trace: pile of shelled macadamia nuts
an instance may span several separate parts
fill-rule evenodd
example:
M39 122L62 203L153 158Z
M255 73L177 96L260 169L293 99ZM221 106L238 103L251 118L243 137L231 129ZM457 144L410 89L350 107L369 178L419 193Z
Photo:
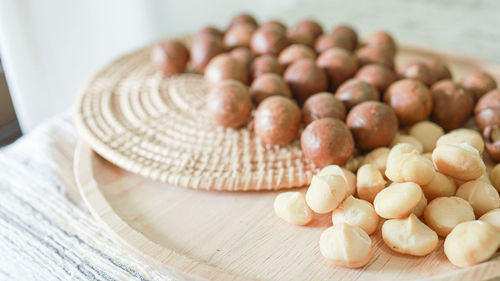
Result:
M304 156L321 170L314 176L306 193L294 191L282 193L275 198L274 207L276 214L285 221L297 225L306 225L317 214L331 213L333 226L325 230L319 239L319 246L323 256L339 266L361 267L367 264L372 254L371 234L376 233L380 222L382 236L386 245L395 252L417 256L427 255L436 249L440 237L444 238L444 252L452 263L463 268L488 260L500 247L500 163L489 172L483 160L500 161L500 91L493 77L482 71L470 73L458 82L452 81L452 73L445 62L431 58L399 66L394 65L398 48L394 40L387 32L379 31L359 42L355 31L347 26L338 26L328 33L315 20L302 20L289 29L280 21L269 21L259 25L251 15L241 14L234 17L225 31L207 26L195 34L189 49L178 40L167 40L156 45L152 50L152 62L166 77L184 72L189 64L193 71L203 74L210 88L206 103L207 109L216 124L228 128L237 129L245 126L253 131L263 145L287 146L299 137ZM462 127L473 113L479 131ZM351 159L356 160L349 170L343 167Z

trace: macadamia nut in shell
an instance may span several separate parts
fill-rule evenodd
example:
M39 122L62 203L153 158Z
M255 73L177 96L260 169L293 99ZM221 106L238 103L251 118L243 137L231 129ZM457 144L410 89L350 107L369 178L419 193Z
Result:
M246 124L251 114L252 106L251 98L246 86L237 81L231 80L227 80L215 84L210 91L207 97L207 108L213 118L217 123L219 125L230 128L238 128Z

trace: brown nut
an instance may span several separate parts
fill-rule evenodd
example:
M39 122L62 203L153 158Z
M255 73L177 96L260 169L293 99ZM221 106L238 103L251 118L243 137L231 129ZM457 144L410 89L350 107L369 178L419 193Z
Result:
M433 73L431 69L425 64L421 62L412 62L399 69L399 76L404 78L408 78L417 80L421 82L427 86L431 86L435 81L435 78Z
M414 137L418 139L421 143L423 147L423 152L428 153L433 151L439 138L444 135L444 130L438 125L432 122L428 121L422 121L413 125L410 129L409 134Z
M277 55L290 44L286 34L280 28L276 27L268 27L266 28L259 28L254 32L250 42L250 45L253 52L259 55L266 54L270 54Z
M151 59L154 66L166 76L171 76L175 74L183 73L185 71L187 63L189 59L189 52L185 45L179 41L175 40L166 40L155 45L151 51Z
M351 41L347 38L336 35L330 34L325 34L318 37L315 43L315 49L317 53L321 53L329 49L334 48L340 48L350 52L351 50L352 52L352 45Z
M233 128L238 128L246 124L250 116L252 105L251 99L247 87L238 81L230 80L226 80L213 85L207 97L207 109L218 124L224 127Z
M376 64L368 64L359 69L354 77L364 81L372 84L382 93L394 82L395 82L397 78L395 73L390 69L384 66Z
M392 36L386 32L382 31L377 31L379 32L372 33L365 41L366 46L375 47L385 51L388 54L392 57L394 57L397 51L397 47L395 42Z
M358 44L358 36L355 30L348 26L342 25L335 27L331 33L334 37L339 37L344 39L344 41L349 42L349 51L352 51L351 52L355 50Z
M477 71L466 76L460 82L462 86L474 96L475 100L477 100L485 94L493 89L497 88L497 84L495 80L492 76L485 72L481 71Z
M384 95L384 101L393 108L400 122L400 123L410 125L426 119L430 115L432 108L432 97L430 92L424 84L416 80L410 79L403 79L392 84L387 90Z
M270 20L260 25L260 27L265 28L280 28L285 33L287 30L287 28L285 24L277 20Z
M312 121L328 117L341 120L343 121L345 119L346 111L344 106L342 102L336 98L332 93L326 92L322 92L313 95L307 99L303 106L302 110L302 114L305 127L312 122Z
M245 47L237 47L230 52L230 55L240 61L245 65L248 70L254 58L254 56L252 52L251 52L249 48Z
M312 34L302 31L294 29L291 29L287 31L288 41L289 39L290 44L302 44L307 46L311 48L314 48L315 39Z
M472 112L474 105L474 99L464 88L450 80L443 80L434 84L431 89L433 104L432 116L433 120L445 129L454 129L460 127L468 118Z
M208 63L216 56L224 52L224 49L222 41L219 37L206 35L202 37L195 37L191 45L190 51L191 63L192 67L199 73L203 74Z
M448 79L452 79L452 75L450 70L448 66L441 60L433 58L432 59L428 59L424 61L424 62L431 71L433 75L434 79L434 81L438 81Z
M499 163L500 159L500 126L495 124L496 125L490 125L486 127L483 133L486 143L485 141L485 146L486 150L492 159Z
M265 99L271 96L276 95L283 96L291 99L292 97L291 92L288 86L281 76L277 74L273 73L266 73L256 78L252 83L250 88L250 92L252 99L255 104L259 104Z
M210 83L216 83L225 80L236 80L241 82L244 84L248 84L248 73L246 68L244 64L240 61L233 57L229 54L220 54L215 57L210 61L206 67L204 76L206 80Z
M333 48L323 52L316 60L316 65L324 69L329 77L333 87L335 88L348 79L352 77L358 68L358 64L356 58L351 54L343 49L339 48Z
M478 178L485 173L485 166L478 150L467 143L462 143L458 144L445 144L439 145L433 150L432 157L435 168L440 172L456 179L465 181L474 180Z
M306 19L299 21L295 27L296 30L312 34L313 37L316 38L322 34L323 34L323 30L320 24L317 22L313 20L309 19Z
M392 108L383 103L374 101L368 101L360 104L351 109L346 118L346 122L354 137L358 146L364 150L371 150L371 149L383 146L389 146L392 142L398 130L398 121L395 113Z
M299 129L301 118L301 111L295 102L285 97L279 96L272 96L269 97L259 104L255 113L254 122L254 130L257 136L259 136L262 142L269 144L274 144L283 146L292 142L296 137Z
M279 63L285 68L286 68L291 64L296 61L302 59L315 59L316 55L312 49L304 45L297 44L293 44L284 49L279 55L278 58Z
M307 98L316 93L326 91L328 84L327 77L323 69L316 66L314 60L308 59L301 59L290 65L286 70L284 74L284 79L288 84L294 96L300 104L303 104Z
M362 66L370 64L379 64L386 67L390 69L394 69L394 58L386 51L382 49L375 47L369 46L365 46L355 51L358 58L359 64Z
M303 130L301 137L301 145L304 156L312 162L318 167L322 167L333 164L342 165L350 158L354 150L354 141L351 133L343 121L331 118L323 118L312 122Z
M473 209L469 202L459 197L452 196L454 197L440 197L431 201L425 209L424 213L425 223L440 236L445 237L452 231L455 226L463 222L475 220L475 217Z
M224 35L223 39L224 47L227 49L232 49L238 47L249 47L251 38L254 31L255 31L255 27L253 25L246 23L241 23L232 26L228 29Z
M363 102L368 101L379 101L380 97L378 90L371 84L356 78L353 78L346 81L339 86L335 94L337 98L343 102L345 106L348 110L357 105Z
M254 59L251 65L250 69L250 73L252 77L252 79L254 79L263 74L268 73L275 73L281 75L283 71L282 67L279 63L277 58L273 55L267 54L265 55L261 55Z
M485 128L490 125L496 125L494 124L500 125L500 90L492 90L481 97L477 103L474 110L475 114L475 121L477 126L479 127L480 131L484 131Z
M214 27L210 26L206 26L198 31L194 36L194 40L200 39L198 38L201 37L214 37L220 40L222 40L224 35L224 33L218 29Z
M255 27L257 27L258 24L255 18L252 16L246 13L240 13L242 14L238 14L233 17L230 22L230 27L236 25L236 24L245 23L253 25Z

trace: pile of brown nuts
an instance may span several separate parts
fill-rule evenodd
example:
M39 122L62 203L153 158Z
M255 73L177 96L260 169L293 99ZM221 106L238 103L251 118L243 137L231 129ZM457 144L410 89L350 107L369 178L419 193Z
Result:
M166 76L183 73L187 67L203 75L211 87L207 100L207 110L219 126L237 129L248 125L263 144L285 146L297 139L300 132L300 144L305 157L321 170L313 178L306 194L294 191L278 195L274 204L276 214L287 222L298 225L306 225L315 214L331 213L333 226L323 232L319 244L322 255L340 266L359 267L367 265L372 253L371 234L376 232L380 222L383 240L388 247L397 252L417 256L427 255L436 249L440 237L445 238L444 251L450 261L459 267L471 266L489 259L500 247L500 163L488 173L483 160L483 151L487 152L491 160L500 162L500 89L492 76L482 71L471 73L458 82L453 81L452 73L446 63L437 59L427 59L400 66L394 63L399 48L391 35L381 30L360 41L355 31L347 26L338 26L328 33L314 20L302 20L289 29L280 21L270 21L260 24L248 13L234 16L225 32L209 26L195 34L189 49L178 40L167 40L156 45L152 50L152 63ZM478 130L461 128L473 114Z

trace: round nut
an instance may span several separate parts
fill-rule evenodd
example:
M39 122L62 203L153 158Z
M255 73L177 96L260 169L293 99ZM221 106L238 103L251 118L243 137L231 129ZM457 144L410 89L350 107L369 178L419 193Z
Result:
M467 143L462 143L458 144L440 144L433 150L432 157L434 165L439 172L454 178L465 181L474 180L480 177L485 171L485 166L479 153L476 149Z
M439 138L436 143L436 147L445 144L455 144L466 143L470 145L476 149L481 155L484 150L484 142L482 137L480 133L472 129L464 128L456 129L444 135Z
M357 174L357 179L356 183L357 187L357 194L359 198L365 200L372 203L375 197L381 190L385 188L386 181L384 179L379 169L375 165L371 164L364 164L358 169Z
M431 89L433 105L432 117L434 121L446 129L454 129L460 127L468 118L472 112L474 105L474 100L471 94L459 85L450 80L443 80L434 84Z
M286 70L284 74L284 79L288 84L294 96L300 104L304 103L306 99L316 93L326 91L328 84L327 77L324 71L315 64L314 60L308 59L301 59L291 64Z
M428 202L425 196L423 195L417 205L413 208L412 213L417 217L421 217L424 213L424 211L427 206Z
M281 76L277 74L273 73L266 73L256 78L252 83L250 89L250 93L253 100L255 104L259 104L265 99L271 96L277 95L286 97L291 99L292 97L291 92L288 86Z
M254 119L254 131L264 143L283 146L292 142L297 137L301 119L301 111L295 102L287 98L280 96L271 96L262 101L257 108Z
M489 178L491 182L491 183L500 194L500 164L496 164L493 169L490 171Z
M267 27L265 28L260 28L255 31L252 36L250 43L251 48L254 53L259 55L266 54L270 54L277 55L285 48L289 45L288 37L287 37L285 32L282 31L282 29L275 27Z
M338 48L333 48L325 51L317 58L316 62L317 66L324 69L329 77L333 87L338 87L342 83L354 75L358 67L358 64L356 59L353 55L346 51L342 49Z
M215 121L221 126L229 128L238 128L246 124L250 116L252 108L252 102L247 87L238 81L231 80L227 80L215 84L211 89L207 97L207 108Z
M452 79L452 75L450 70L448 66L442 61L438 59L433 58L431 59L425 60L424 62L431 71L433 75L435 81L438 81L446 79Z
M421 141L415 137L413 136L401 134L397 133L391 145L390 146L391 148L401 143L407 143L413 145L419 153L423 153L423 145Z
M319 243L321 254L330 261L336 265L351 268L357 268L366 265L372 256L372 242L369 236L361 228L343 223L340 223L326 229L321 235Z
M335 209L348 195L347 194L348 187L346 182L342 176L334 175L315 175L312 179L309 187L307 190L305 198L308 205L314 212L322 214L330 212Z
M262 55L254 59L251 65L250 69L250 73L252 77L252 79L254 79L265 73L275 73L281 75L283 71L282 67L275 56L268 54L264 55Z
M353 51L355 50L358 44L358 36L355 30L348 26L343 25L335 27L331 33L331 34L336 37L342 38L344 41L349 43L348 46L346 42L346 44L349 48L348 50L352 52Z
M236 59L229 54L220 54L213 58L208 64L205 69L205 73L204 75L206 80L211 83L216 83L225 80L236 80L241 82L246 85L248 81L248 74L245 65L240 61Z
M500 198L499 194L492 185L486 183L478 180L473 180L475 181L470 181L463 184L459 187L455 195L468 201L471 205L474 210L475 215L479 217L491 210L495 209L500 207Z
M394 69L394 57L387 51L377 47L368 46L364 46L357 50L356 53L360 65L363 66L370 64L378 64L386 67L390 69Z
M383 50L389 54L390 56L394 57L397 51L397 47L395 41L391 35L384 31L377 31L379 32L372 33L365 41L366 46L375 47Z
M426 119L430 115L432 108L432 97L430 92L426 86L417 80L409 79L403 79L392 84L387 90L384 95L384 101L393 108L401 124L413 124Z
M320 176L333 175L337 175L343 177L347 184L347 195L354 195L356 191L356 175L352 172L344 168L337 165L330 165L323 168L319 171L317 175Z
M234 25L229 28L224 35L223 39L224 47L227 49L232 49L238 47L250 47L250 42L252 35L255 30L255 26L247 23L240 23L235 25Z
M455 226L463 222L475 220L474 212L472 206L465 200L459 197L452 196L454 197L440 197L433 200L426 206L424 213L425 223L440 236L445 237L452 231Z
M307 46L311 48L314 48L315 39L312 34L302 31L294 29L290 29L287 33L288 39L291 44L302 44Z
M214 37L220 40L222 40L224 35L224 33L218 29L214 27L210 26L206 26L198 31L194 36L194 40L205 37Z
M222 41L218 36L207 36L201 37L195 37L191 45L190 51L191 63L192 67L199 73L204 73L206 67L211 60L216 56L224 52L224 49Z
M254 56L250 49L246 47L236 47L238 48L234 48L230 53L230 55L244 64L247 69L249 69L253 59L254 59Z
M308 223L312 220L313 214L311 210L306 203L305 197L302 193L298 192L285 192L277 195L274 201L274 208L276 215L291 224L298 225L304 225Z
M319 23L313 20L309 19L306 19L299 21L295 27L296 30L307 33L312 34L313 37L316 38L322 34L323 34L323 29Z
M336 92L336 97L343 102L345 106L348 110L357 105L363 102L368 101L378 101L380 98L380 96L377 89L371 84L355 78L353 78L346 81L339 86Z
M485 148L491 158L496 161L500 161L500 126L495 124L496 125L491 125L487 126L483 132L483 135L486 141Z
M373 205L367 201L355 198L351 195L344 200L332 213L332 219L333 225L344 223L354 226L360 227L362 229L369 235L375 232L377 228L379 222L379 218L374 209Z
M494 125L500 125L500 90L492 90L481 97L476 105L475 110L474 108L475 114L475 121L480 131L484 131L487 126Z
M281 30L285 33L287 30L287 28L285 24L277 20L270 20L260 25L261 28L276 28L283 29Z
M455 195L457 188L453 180L440 172L436 172L432 180L427 184L421 186L422 189L426 198L430 200L434 200L435 198L442 197L447 197Z
M326 92L322 92L313 95L307 99L303 106L302 110L302 114L304 122L306 126L312 122L312 121L328 117L341 120L345 120L346 111L343 103L339 100L331 93Z
M495 227L499 232L500 230L500 208L498 208L491 210L483 215L478 219L481 221L487 222L488 223Z
M359 69L354 77L364 81L372 84L382 93L394 82L395 82L397 78L395 73L390 69L384 66L376 64L368 64Z
M495 80L492 76L487 73L482 71L478 71L470 74L464 77L461 81L461 85L474 96L475 100L478 100L482 96L493 89L497 88L497 84Z
M402 68L400 69L399 74L401 77L413 79L417 80L421 82L427 86L431 86L435 81L434 79L435 79L434 75L432 71L427 65L422 62L413 62L406 65Z
M387 164L385 173L388 179L394 182L413 182L423 186L430 183L435 175L435 172L431 161L421 155L413 145L406 143L401 143L393 147L390 152L387 159Z
M444 130L440 126L435 123L428 121L422 121L413 125L410 129L409 134L419 140L423 147L423 152L427 153L433 151L436 146L437 141L440 137L444 135Z
M423 193L419 185L412 182L406 182L404 183L395 183L381 190L376 196L374 200L374 206L377 214L382 217L387 219L407 217L417 205L421 199Z
M351 131L356 141L356 143L361 149L368 150L383 146L389 146L392 142L398 130L398 120L392 108L383 103L374 101L367 101L369 102L364 102L352 108L348 114L346 120L347 125Z
M183 43L176 40L166 40L162 42L157 44L153 48L151 52L151 57L153 65L166 76L171 76L175 74L183 73L185 71L187 63L189 59L189 52Z
M388 155L389 155L390 149L386 147L379 147L366 154L362 165L371 164L375 165L382 175L383 176L385 177L385 173Z
M329 34L325 34L318 37L315 43L315 51L320 54L332 48L339 48L343 49L347 51L352 51L352 44L349 40L348 38L342 37L337 35Z
M343 165L351 156L354 150L354 141L351 133L343 121L331 118L325 118L316 120L309 124L302 133L301 138L301 146L305 157L314 163L315 166L322 167L334 164Z
M278 59L279 63L285 68L287 67L294 62L301 59L316 59L316 55L312 49L307 46L298 44L294 44L287 47L279 54Z
M258 25L256 19L252 16L248 14L244 13L241 13L236 15L231 19L230 23L230 27L238 24L245 23L253 25L255 28Z
M382 236L386 245L393 250L399 253L417 256L424 256L429 254L437 247L439 240L437 234L430 228L423 223L412 213L408 218L387 220L382 227Z
M491 258L495 253L500 245L500 236L495 228L486 222L476 220L474 221L463 222L456 226L446 238L444 244L444 251L450 262L459 267L469 267L485 261Z

